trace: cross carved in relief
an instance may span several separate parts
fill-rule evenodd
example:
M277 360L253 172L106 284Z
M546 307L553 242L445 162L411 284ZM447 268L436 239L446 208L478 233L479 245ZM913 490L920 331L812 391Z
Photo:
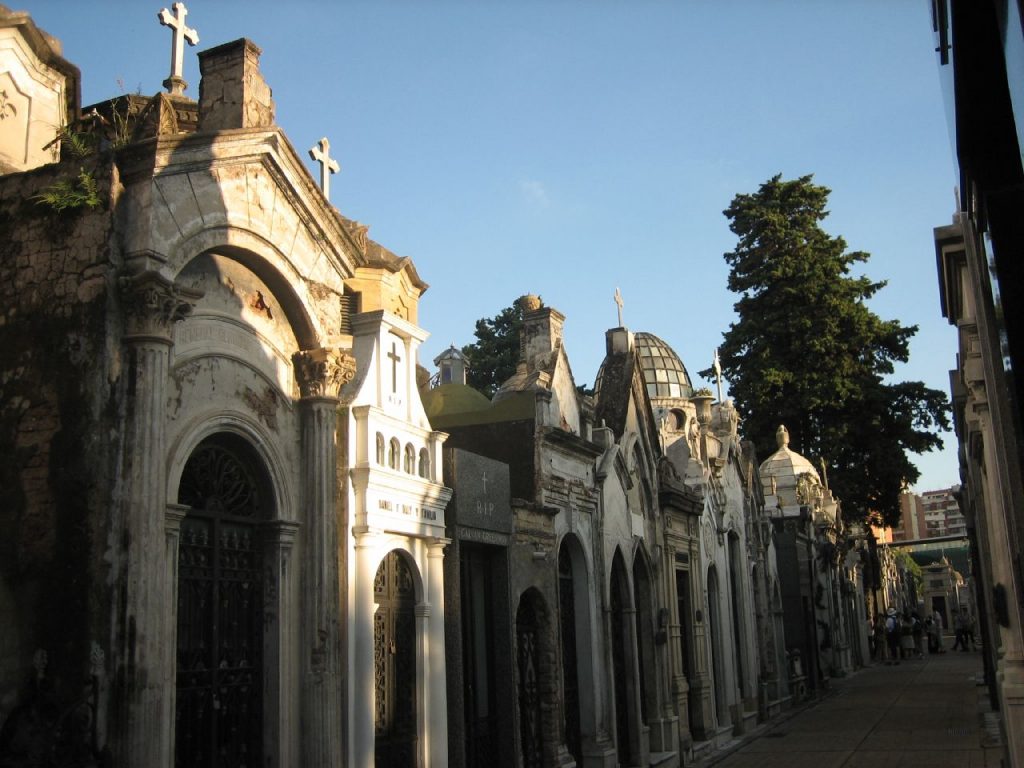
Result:
M387 357L392 361L392 366L393 392L397 392L397 368L398 364L402 359L397 353L397 348L395 343L392 343L392 348Z

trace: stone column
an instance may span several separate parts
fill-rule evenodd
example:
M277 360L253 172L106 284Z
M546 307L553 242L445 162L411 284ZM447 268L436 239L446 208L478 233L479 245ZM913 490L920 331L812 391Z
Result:
M187 514L189 506L176 504L167 504L165 514L165 569L166 579L164 592L167 596L166 623L163 632L166 641L166 654L163 672L164 676L165 704L163 709L165 722L172 724L175 722L176 702L176 651L178 559L181 523ZM173 727L164 729L160 755L167 758L158 764L170 766L174 764L174 738Z
M444 586L443 577L444 551L450 540L438 538L427 544L427 584L426 595L428 603L425 621L426 656L425 660L426 678L426 718L428 725L426 733L426 766L448 766L447 682L444 637Z
M627 674L631 677L626 686L627 694L629 698L628 707L633 739L630 750L639 765L649 765L650 758L649 728L642 715L641 690L639 662L640 651L637 635L638 612L635 606L622 608L624 624L627 628L627 643L625 650L629 666Z
M300 459L302 469L300 522L302 526L300 648L301 681L302 764L312 766L339 766L343 765L342 732L342 687L344 680L341 663L339 564L340 560L336 487L336 462L335 432L338 389L344 381L352 379L355 370L354 359L338 350L317 349L295 353L293 360L300 389L301 436Z
M691 598L694 609L693 644L694 667L692 680L688 681L690 688L688 704L694 711L693 725L695 726L694 739L705 740L714 737L715 725L712 697L712 675L709 648L710 639L707 627L711 618L703 613L708 606L704 599L704 564L700 554L699 537L701 533L700 517L691 519L691 531L692 537L690 549L691 562L698 565L691 569Z
M294 675L294 633L299 623L299 612L296 608L294 598L297 594L291 561L291 555L300 525L293 520L271 520L263 524L265 561L268 567L263 598L268 641L264 665L268 675L265 683L266 701L277 707L264 712L264 741L271 746L266 757L268 768L285 768L299 763L299 745L301 741L298 693L300 681Z
M349 693L350 742L348 750L350 757L348 764L352 766L372 766L374 762L375 740L374 700L375 696L374 621L374 582L376 566L374 534L367 532L355 533L354 552L355 561L353 582L351 615L353 619L351 625L352 660Z
M114 536L119 543L124 542L122 570L124 597L116 649L119 708L112 747L117 765L169 765L174 718L168 718L165 681L173 678L173 661L168 658L166 571L166 464L165 407L172 325L189 314L200 294L179 288L170 280L153 271L122 277L120 283L125 320L126 374L128 382L123 470L123 515Z
M679 615L679 597L677 593L675 551L674 545L666 545L663 550L661 585L664 595L662 603L669 616L666 630L667 634L665 646L669 687L663 706L662 717L668 720L675 718L677 727L676 736L678 748L685 752L692 745L692 736L689 731L688 710L689 685L685 673L685 663L682 658L683 646L683 622L685 618Z

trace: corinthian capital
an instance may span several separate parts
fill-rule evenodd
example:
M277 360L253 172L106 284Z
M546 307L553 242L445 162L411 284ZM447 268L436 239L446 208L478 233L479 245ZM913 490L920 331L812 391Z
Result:
M320 348L311 350L302 350L294 353L292 357L299 386L302 397L337 397L341 386L353 380L356 370L356 360L350 353L339 349Z
M148 271L120 278L121 294L125 311L127 335L169 339L172 325L183 319L191 312L202 293L176 285L173 281L155 272Z

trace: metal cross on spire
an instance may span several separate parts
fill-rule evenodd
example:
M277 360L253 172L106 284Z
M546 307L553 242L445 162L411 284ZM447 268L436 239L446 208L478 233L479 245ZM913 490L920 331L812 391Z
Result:
M172 6L174 10L173 15L166 7L158 13L158 19L162 25L171 27L172 31L171 70L170 76L162 83L171 95L182 95L187 86L186 81L182 78L184 45L185 41L194 46L199 40L196 30L186 26L185 21L187 10L184 4L176 1Z
M618 327L623 327L623 314L622 312L624 304L622 296L618 287L615 288L614 300L618 309Z
M325 198L329 199L329 174L336 173L340 170L339 164L329 156L329 149L330 145L328 139L325 137L319 140L318 145L309 150L309 154L312 159L320 164L320 185Z
M722 372L718 349L717 347L714 354L713 369L715 374L717 386L718 398L719 403L724 402L723 398L722 383Z

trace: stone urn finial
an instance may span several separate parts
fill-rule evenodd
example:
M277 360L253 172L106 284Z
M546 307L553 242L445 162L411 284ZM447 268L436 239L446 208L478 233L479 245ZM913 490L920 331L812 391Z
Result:
M715 397L708 388L702 387L694 392L690 399L694 403L696 410L696 417L698 422L702 428L707 426L710 422L711 418L711 404Z
M524 311L534 311L540 309L543 305L540 297L534 294L525 294L519 300Z
M779 449L787 447L790 441L788 431L784 425L780 425L776 433L777 444Z

